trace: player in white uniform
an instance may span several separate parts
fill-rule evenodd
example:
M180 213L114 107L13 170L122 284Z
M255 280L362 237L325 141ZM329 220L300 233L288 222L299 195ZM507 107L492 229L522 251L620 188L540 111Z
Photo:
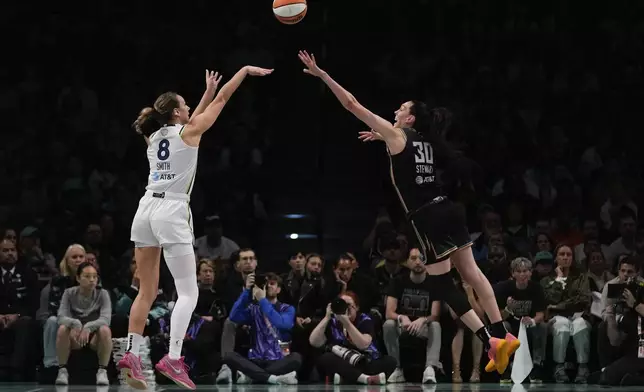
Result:
M247 75L262 76L270 74L272 70L246 66L236 73L234 77L222 87L217 96L213 99L219 80L218 75L206 71L207 88L201 101L191 117L183 96L168 91L158 97L153 108L144 108L134 124L136 131L143 135L148 145L147 152L150 170L146 192L142 198L132 224L131 239L135 244L135 256L140 283L139 291L130 311L127 353L118 365L130 386L137 389L147 389L147 384L142 372L139 352L147 317L158 290L160 254L163 248L165 261L174 279L178 298L172 312L169 353L156 366L157 370L176 383L190 389L195 389L195 385L190 379L181 355L182 343L198 298L198 288L196 278L196 263L193 246L192 218L189 205L190 195L195 177L198 157L198 148L202 134L213 125L225 105Z

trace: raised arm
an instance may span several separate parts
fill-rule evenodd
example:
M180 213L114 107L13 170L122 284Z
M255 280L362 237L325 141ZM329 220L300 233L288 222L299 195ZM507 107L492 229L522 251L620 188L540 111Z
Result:
M256 76L265 76L271 74L273 70L250 66L245 66L236 73L231 80L226 83L221 89L215 98L205 109L201 114L194 116L185 127L182 133L183 139L190 145L197 145L201 136L206 131L212 126L231 97L241 84L247 75Z
M360 104L356 98L334 80L324 71L318 67L314 55L310 55L305 51L300 51L298 55L299 59L308 67L303 71L307 74L318 77L328 86L343 106L346 109L372 129L372 131L381 136L384 141L389 144L396 139L402 137L401 132L394 127L392 123L375 114Z
M203 113L208 106L213 100L218 86L220 82L222 77L217 72L206 70L206 76L205 74L206 82L206 89L198 105L193 112L190 118L191 121L197 116Z

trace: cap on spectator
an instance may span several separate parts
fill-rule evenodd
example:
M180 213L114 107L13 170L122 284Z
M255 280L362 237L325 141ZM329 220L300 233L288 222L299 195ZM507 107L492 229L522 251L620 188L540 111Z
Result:
M535 258L535 264L540 263L552 263L554 262L554 258L551 252L545 251L541 251L536 253Z
M32 237L37 236L38 232L38 230L36 227L32 226L28 226L24 228L23 229L20 233L20 237Z

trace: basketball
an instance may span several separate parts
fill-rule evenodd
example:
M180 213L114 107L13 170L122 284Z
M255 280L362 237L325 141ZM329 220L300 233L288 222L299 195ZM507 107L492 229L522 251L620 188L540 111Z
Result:
M273 0L273 11L275 16L281 23L290 25L299 23L304 17L307 11L307 4L306 0Z

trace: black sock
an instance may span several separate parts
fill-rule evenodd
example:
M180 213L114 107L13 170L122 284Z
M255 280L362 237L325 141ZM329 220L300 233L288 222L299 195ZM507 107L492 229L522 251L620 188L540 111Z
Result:
M99 369L107 370L106 369L107 366L99 365L98 368Z
M60 366L59 364L59 369L66 369L66 364L61 364Z
M499 321L499 322L491 324L490 327L490 333L493 337L501 339L504 339L507 333L508 332L503 323L503 321Z
M475 332L475 333L478 338L483 342L486 353L491 348L490 343L489 341L492 336L489 333L485 326L484 326Z

